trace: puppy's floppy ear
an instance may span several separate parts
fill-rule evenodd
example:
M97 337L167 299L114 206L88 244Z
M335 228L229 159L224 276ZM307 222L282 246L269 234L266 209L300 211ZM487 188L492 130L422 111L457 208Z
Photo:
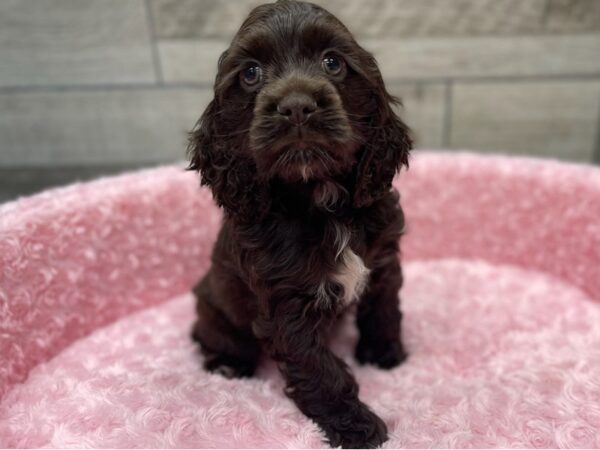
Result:
M244 143L243 139L233 139L230 135L219 130L219 117L222 113L217 95L210 103L189 136L188 153L190 160L189 170L199 171L201 175L201 184L209 186L218 205L224 208L225 212L230 216L241 220L256 219L266 207L264 203L266 199L256 180L256 170L254 162L243 150Z
M412 142L409 129L393 111L392 106L400 103L386 91L380 74L378 78L376 95L378 104L378 112L369 125L369 130L372 130L362 150L362 154L357 169L357 174L354 195L354 204L358 207L368 206L390 190L393 178L401 166L408 166L409 153L412 147Z

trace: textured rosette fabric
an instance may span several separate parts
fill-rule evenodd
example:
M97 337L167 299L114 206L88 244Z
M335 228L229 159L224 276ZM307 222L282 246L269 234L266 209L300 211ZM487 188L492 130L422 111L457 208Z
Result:
M194 314L189 288L206 270L221 216L208 191L199 188L196 176L174 165L62 188L0 206L0 447L322 447L320 431L282 394L283 382L272 362L265 357L254 379L228 380L202 371L202 357L188 337ZM401 247L406 284L401 292L405 340L410 356L405 364L388 372L355 364L351 353L357 335L350 316L340 325L333 347L357 375L361 397L386 421L391 435L386 447L600 447L600 169L542 160L417 152L410 169L396 179L409 225Z

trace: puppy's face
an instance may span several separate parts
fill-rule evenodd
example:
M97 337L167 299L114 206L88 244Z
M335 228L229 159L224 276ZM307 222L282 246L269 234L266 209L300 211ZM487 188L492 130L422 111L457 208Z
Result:
M269 181L277 179L286 183L314 181L335 181L341 176L356 208L368 205L388 191L393 177L400 166L406 164L411 143L407 128L391 109L395 99L388 94L374 58L356 43L349 31L330 13L313 4L290 0L281 0L276 3L262 5L252 11L220 59L215 84L215 96L190 135L191 168L201 171L203 184L210 186L218 203L232 216L249 219L256 216L256 211L267 211L270 200Z
M357 151L366 138L364 133L377 107L374 79L378 74L371 57L357 45L351 35L337 19L324 10L311 4L292 2L281 2L261 6L252 12L221 59L217 88L222 100L222 116L233 114L239 120L231 133L247 133L247 148L256 164L258 176L264 180L275 178L291 181L328 178L351 170L356 161Z

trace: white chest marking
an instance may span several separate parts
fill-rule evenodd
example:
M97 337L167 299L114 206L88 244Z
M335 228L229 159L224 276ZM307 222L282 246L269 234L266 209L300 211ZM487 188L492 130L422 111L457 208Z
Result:
M344 291L343 301L345 306L359 298L367 285L370 270L365 265L362 259L347 246L342 250L336 270L330 277L344 287Z
M334 244L336 248L335 260L336 264L334 270L326 275L317 290L318 303L324 306L331 307L333 302L337 300L342 302L342 306L347 306L351 303L359 298L367 285L370 271L365 265L363 261L357 254L353 252L349 245L351 235L351 231L345 226L338 224L335 228ZM326 288L328 282L333 281L343 287L343 297L339 299L332 298Z

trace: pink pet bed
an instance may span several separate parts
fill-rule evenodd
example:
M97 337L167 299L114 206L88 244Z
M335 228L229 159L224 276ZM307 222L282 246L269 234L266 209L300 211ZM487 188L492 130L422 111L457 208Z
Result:
M323 447L321 431L282 394L283 381L271 361L265 359L254 379L230 380L202 371L202 357L188 336L194 316L190 287L205 271L221 217L208 191L199 189L196 175L175 167L163 167L53 190L0 207L0 447ZM403 333L410 356L406 363L390 372L357 365L351 355L356 333L350 320L342 327L335 348L357 374L361 396L387 423L391 436L385 447L600 447L600 169L548 161L458 154L420 154L413 158L410 169L397 179L409 225L402 245L406 284L401 293L405 319Z

